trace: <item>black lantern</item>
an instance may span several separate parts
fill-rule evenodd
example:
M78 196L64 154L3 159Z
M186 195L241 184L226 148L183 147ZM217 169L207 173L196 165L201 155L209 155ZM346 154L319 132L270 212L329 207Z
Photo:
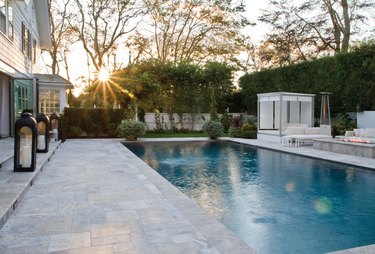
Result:
M15 126L15 130L14 161L14 172L34 171L36 166L36 156L37 134L37 124L36 120L32 117L30 113L22 113L20 118L16 121Z
M58 114L56 113L52 113L50 117L50 132L54 141L58 141L59 139L59 126L60 118Z
M37 124L37 132L38 136L37 141L37 152L42 153L46 153L48 152L49 138L49 118L43 113L39 113L36 118Z

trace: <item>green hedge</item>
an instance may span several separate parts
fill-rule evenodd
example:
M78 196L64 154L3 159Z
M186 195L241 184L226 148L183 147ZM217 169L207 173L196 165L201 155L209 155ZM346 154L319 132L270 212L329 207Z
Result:
M339 113L368 110L375 110L375 43L368 43L352 50L352 52L344 54L338 54L332 57L327 57L312 61L279 68L272 69L250 74L246 74L240 78L239 84L242 89L242 95L246 106L250 114L257 114L257 94L261 93L282 91L287 92L307 93L316 94L315 105L315 113L317 118L320 111L320 99L319 92L325 91L334 93L330 97L330 102L332 115Z
M125 111L121 109L93 109L71 108L65 108L63 117L62 115L61 123L62 139L64 140L68 138L81 138L85 137L92 138L106 138L119 137L117 130L117 126L122 122L120 121L127 117Z

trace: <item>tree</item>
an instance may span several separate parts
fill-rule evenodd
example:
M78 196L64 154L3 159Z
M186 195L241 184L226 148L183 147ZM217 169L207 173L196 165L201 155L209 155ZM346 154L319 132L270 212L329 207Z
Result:
M235 60L241 49L241 47L245 42L245 38L241 35L240 30L250 24L246 18L241 15L244 10L244 5L241 1L238 3L234 1L182 0L170 1L164 0L145 0L149 15L146 20L150 20L150 22L144 24L143 31L151 31L147 33L143 32L133 38L133 55L136 55L135 59L151 57L161 62L171 62L176 63L193 60L197 63L203 62L219 58L220 59Z
M263 13L259 18L259 20L271 26L272 28L271 32L267 34L265 39L258 48L258 55L262 63L266 63L263 67L278 66L278 67L298 62L317 57L321 50L317 48L316 38L311 38L306 32L305 25L296 15L297 9L290 0L280 0L278 1L270 1L269 8L263 11Z
M359 34L361 31L358 24L365 22L368 18L370 13L374 11L375 3L371 0L310 0L304 2L299 8L296 14L302 22L304 22L313 34L314 33L319 38L323 45L333 50L335 53L340 52L348 52L352 34ZM311 11L319 11L318 14L306 16L306 13L314 13ZM356 31L352 29L356 27Z
M269 8L262 13L258 20L271 26L271 31L258 49L260 59L268 63L267 67L274 66L281 66L312 59L333 53L343 52L347 52L349 48L352 35L359 34L361 30L358 25L369 17L368 11L373 10L374 4L371 0L313 0L305 1L299 6L290 1L284 0L272 0L269 4Z
M49 6L50 23L51 33L51 49L47 51L50 56L52 61L50 66L52 74L59 74L60 68L59 63L64 62L68 80L70 80L68 67L67 62L67 56L69 52L69 48L76 40L72 35L72 30L70 29L68 21L72 16L68 8L70 4L71 0L67 0L59 1L48 0Z
M143 7L139 5L139 1L131 0L120 1L116 0L88 0L86 1L74 0L77 13L75 13L75 18L71 20L71 26L78 35L79 39L82 43L83 47L89 56L96 71L99 71L105 63L105 57L112 52L111 51L118 41L124 36L132 32L138 25L137 17L143 12Z
M225 97L223 96L233 93L234 89L234 86L232 81L233 77L233 68L229 66L229 65L225 63L215 62L210 62L205 65L203 72L203 82L204 92L206 100L210 102L209 107L210 114L214 116L218 113L217 112L219 102Z

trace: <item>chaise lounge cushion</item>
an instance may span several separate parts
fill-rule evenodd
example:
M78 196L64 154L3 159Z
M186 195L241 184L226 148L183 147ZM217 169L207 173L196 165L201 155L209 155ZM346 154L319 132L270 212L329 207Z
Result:
M310 128L305 128L305 133L303 133L309 135L314 134L320 134L320 128L308 127Z
M285 132L287 136L289 135L304 134L305 134L305 128L301 127L288 127Z

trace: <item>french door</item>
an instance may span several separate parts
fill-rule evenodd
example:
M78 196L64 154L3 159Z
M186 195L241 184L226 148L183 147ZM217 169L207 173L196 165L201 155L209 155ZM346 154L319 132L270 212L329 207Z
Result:
M36 114L37 112L37 90L36 79L18 78L13 78L13 97L12 95L13 102L13 121L12 126L14 126L15 121L20 117L23 110L27 110Z

